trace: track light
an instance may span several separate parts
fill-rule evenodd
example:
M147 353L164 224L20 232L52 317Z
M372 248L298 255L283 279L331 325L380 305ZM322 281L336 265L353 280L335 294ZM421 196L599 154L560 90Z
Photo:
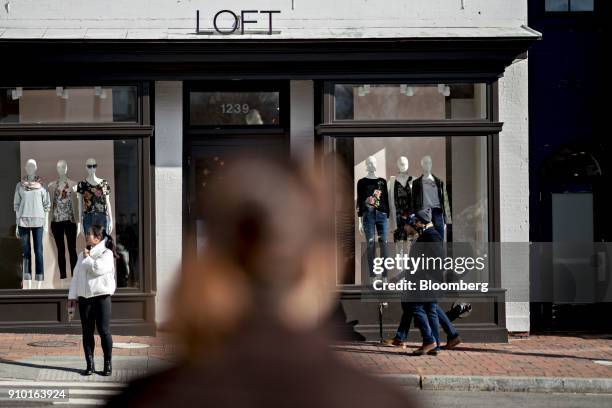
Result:
M23 88L21 87L16 87L15 89L11 91L11 96L13 100L17 100L21 98L23 95Z
M405 95L408 96L414 96L414 88L411 86L406 85L408 84L400 84L400 93Z

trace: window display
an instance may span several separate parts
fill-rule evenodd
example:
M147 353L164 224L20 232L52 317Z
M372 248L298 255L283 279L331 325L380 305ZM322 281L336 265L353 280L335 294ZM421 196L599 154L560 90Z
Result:
M487 136L431 137L408 137L332 137L335 155L352 170L353 180L339 186L337 199L347 196L353 197L353 208L358 210L351 216L345 213L347 206L337 203L336 232L340 252L338 282L346 284L361 284L361 264L367 261L371 277L373 257L385 257L389 254L409 254L409 240L403 227L409 215L423 209L430 209L434 225L445 241L456 243L487 243L489 239ZM409 163L420 163L412 168Z
M3 159L0 163L0 169L7 179L20 180L16 185L11 183L0 186L0 193L14 197L12 211L6 206L0 208L0 255L2 259L0 289L65 289L69 287L78 254L85 246L84 234L92 224L100 224L117 242L117 282L119 287L137 287L139 282L140 264L140 188L141 182L139 140L54 140L50 141L2 141ZM118 214L116 221L113 214Z

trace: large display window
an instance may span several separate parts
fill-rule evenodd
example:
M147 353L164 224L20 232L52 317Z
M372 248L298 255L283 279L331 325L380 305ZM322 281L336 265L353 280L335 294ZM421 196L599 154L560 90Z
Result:
M463 243L469 243L471 248L485 249L495 238L495 213L492 209L496 203L494 153L497 134L501 128L495 110L496 84L449 81L445 83L324 83L323 123L317 127L330 161L324 162L335 175L336 189L334 223L337 245L337 281L340 286L367 286L368 272L374 257L389 257L410 252L411 241L404 227L410 215L424 209L430 209L433 225L448 247L460 248ZM483 272L482 281L496 282L494 267Z

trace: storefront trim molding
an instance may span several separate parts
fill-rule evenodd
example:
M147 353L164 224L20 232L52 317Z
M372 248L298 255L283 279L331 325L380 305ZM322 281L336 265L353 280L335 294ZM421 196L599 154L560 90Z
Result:
M503 126L503 122L485 122L479 123L471 121L472 122L442 122L438 123L426 122L415 122L411 123L401 122L387 122L383 123L377 122L360 122L321 124L316 127L317 134L321 136L352 137L357 136L376 136L380 137L396 135L413 136L427 136L438 135L442 133L449 136L485 136L501 132Z

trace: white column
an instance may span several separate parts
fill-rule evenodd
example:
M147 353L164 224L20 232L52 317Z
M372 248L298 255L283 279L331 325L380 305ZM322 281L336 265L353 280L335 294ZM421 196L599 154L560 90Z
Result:
M506 316L507 329L511 332L528 332L530 328L529 301L530 266L527 244L515 244L529 242L529 149L528 96L528 61L524 59L516 62L507 68L503 78L499 82L499 99L500 121L504 123L503 131L499 136L500 184L500 239L502 243L501 262L501 285L507 289Z
M314 85L312 80L291 80L290 84L290 149L292 158L309 164L314 165L314 137L315 133L314 126Z
M155 86L155 194L156 250L156 280L157 284L156 305L156 322L158 326L163 326L168 320L168 305L170 296L179 277L182 252L182 188L183 184L182 175L183 150L182 145L183 136L182 117L183 113L182 100L182 81L156 81Z

